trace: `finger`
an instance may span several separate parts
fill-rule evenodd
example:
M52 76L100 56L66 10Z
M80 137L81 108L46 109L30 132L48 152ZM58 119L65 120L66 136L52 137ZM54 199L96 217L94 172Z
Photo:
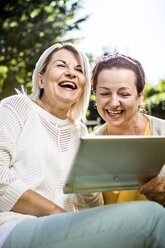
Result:
M162 182L162 178L158 176L150 180L146 183L140 187L139 192L140 190L140 193L144 194L148 194L150 192L154 192L159 185L160 187L160 185Z
M153 194L147 195L147 198L152 201L154 201L161 204L161 205L165 206L165 193L161 193L159 194L155 194L151 195Z

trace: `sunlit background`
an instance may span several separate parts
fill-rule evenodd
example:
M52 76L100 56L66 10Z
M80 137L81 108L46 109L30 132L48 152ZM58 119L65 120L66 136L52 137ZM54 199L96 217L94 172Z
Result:
M143 101L146 105L149 114L165 119L165 0L46 0L35 1L33 0L1 0L0 19L0 100L11 95L15 94L15 88L19 89L23 86L29 95L32 90L32 75L36 61L45 49L51 45L58 42L70 42L77 43L88 55L91 71L97 60L105 54L117 52L124 53L134 58L139 60L142 64L146 73L147 83L144 90ZM94 94L91 92L89 107L87 114L88 120L97 120L98 114L94 106Z
M78 43L85 51L98 57L103 55L104 50L112 52L116 50L121 53L125 53L139 60L142 64L146 73L148 83L154 85L158 84L158 81L165 78L165 0L89 0L82 0L82 9L79 10L76 18L89 14L89 18L81 24L81 30L72 32L67 36L81 38Z

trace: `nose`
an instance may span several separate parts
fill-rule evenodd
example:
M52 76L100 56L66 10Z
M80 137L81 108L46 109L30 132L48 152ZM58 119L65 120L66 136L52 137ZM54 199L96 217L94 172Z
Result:
M76 73L74 69L69 67L69 68L66 69L65 74L66 76L72 78L76 77Z
M115 108L119 106L120 104L120 103L119 99L117 95L111 95L110 99L109 104L111 108Z

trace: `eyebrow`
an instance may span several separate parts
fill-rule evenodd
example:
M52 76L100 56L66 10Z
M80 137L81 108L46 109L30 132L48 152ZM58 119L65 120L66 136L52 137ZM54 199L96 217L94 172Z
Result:
M66 63L64 60L58 59L54 61L54 63L57 62L63 62L65 65Z
M127 87L123 87L119 88L119 90L123 90L128 89L129 91L129 88Z
M108 87L100 86L100 89L110 90L109 89Z
M54 61L54 63L59 61L60 62L65 63L63 64L67 64L66 61L59 59L58 59ZM76 67L80 67L81 69L81 65L77 64L79 65L76 65Z
M100 89L107 90L111 91L110 90L109 88L104 86L100 86ZM129 91L129 88L127 87L122 87L118 89L119 91L128 89Z

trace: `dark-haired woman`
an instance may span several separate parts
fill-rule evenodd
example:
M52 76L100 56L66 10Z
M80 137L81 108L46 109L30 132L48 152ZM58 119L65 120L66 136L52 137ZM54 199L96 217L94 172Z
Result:
M142 113L141 102L145 84L145 74L142 66L140 62L128 56L117 53L108 55L99 60L92 71L92 81L93 87L96 97L96 103L98 112L105 121L106 123L100 128L94 132L94 135L165 135L165 121ZM146 200L146 198L153 200L165 206L165 177L162 170L161 174L151 180L142 186L139 191L135 190L129 191L112 192L104 193L105 201L108 203L119 203L127 201L142 200Z

